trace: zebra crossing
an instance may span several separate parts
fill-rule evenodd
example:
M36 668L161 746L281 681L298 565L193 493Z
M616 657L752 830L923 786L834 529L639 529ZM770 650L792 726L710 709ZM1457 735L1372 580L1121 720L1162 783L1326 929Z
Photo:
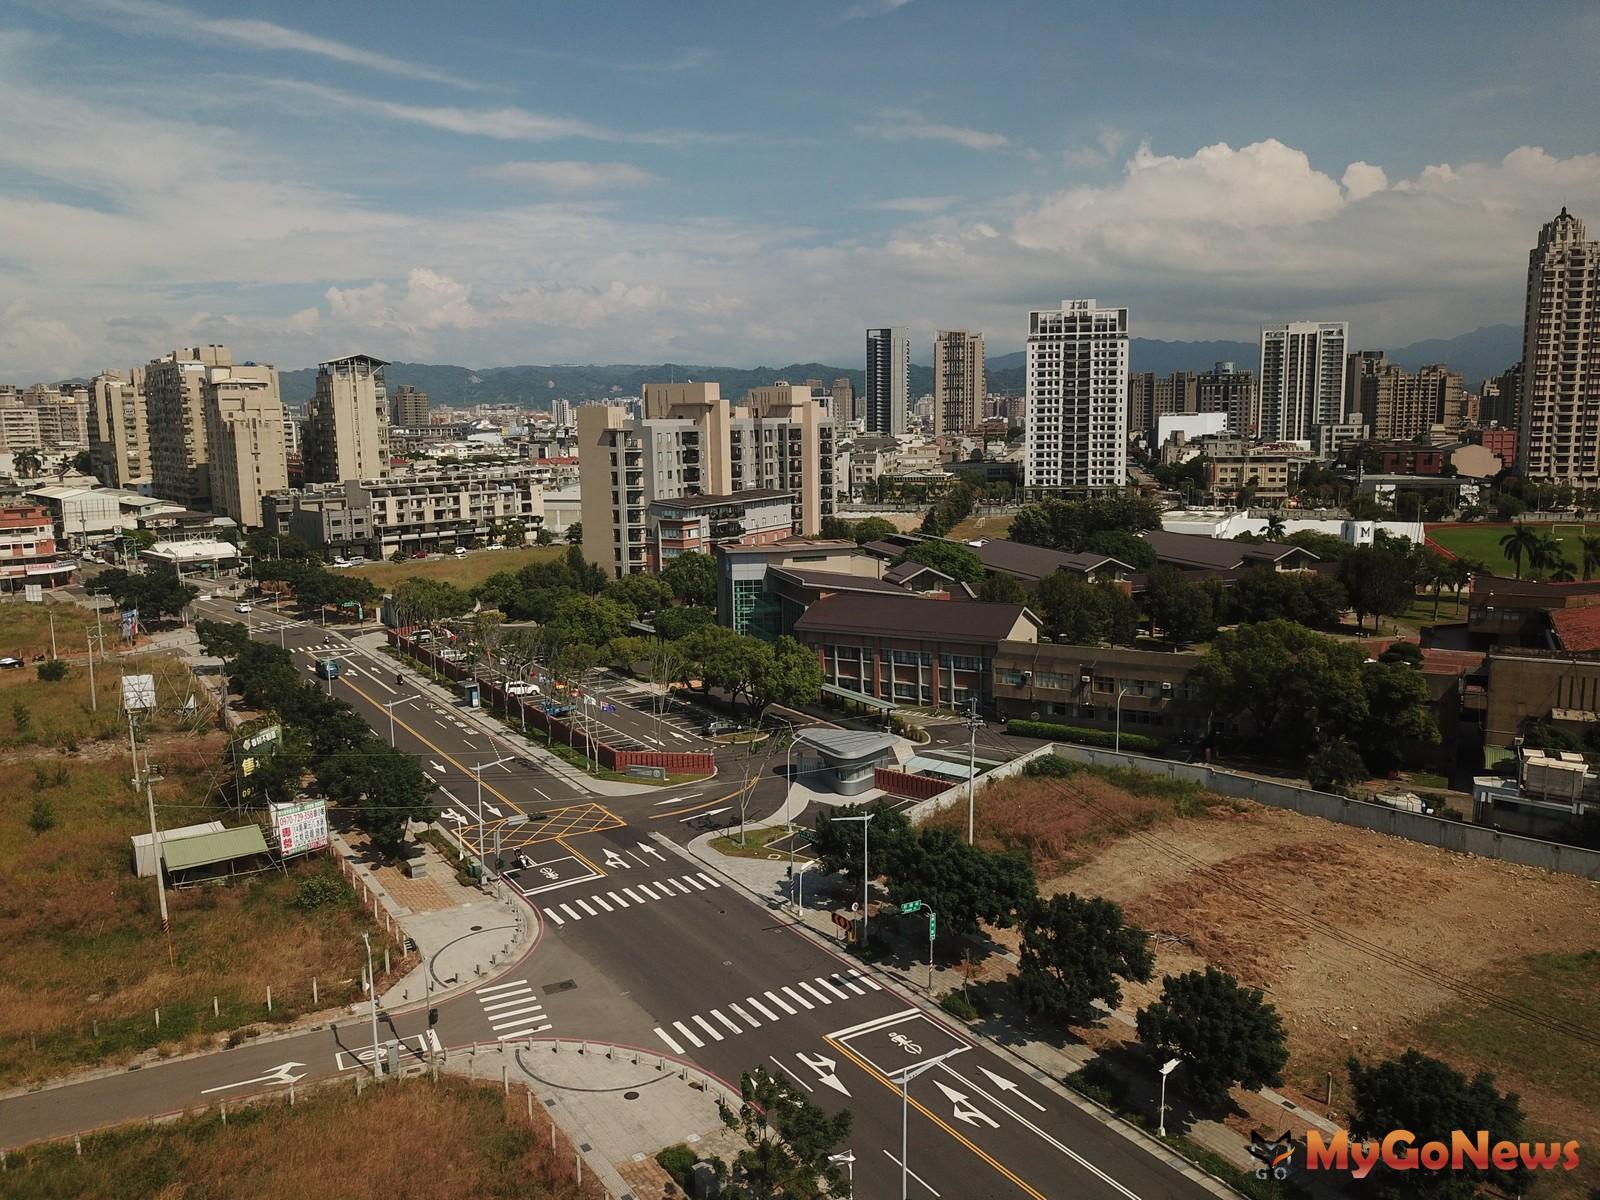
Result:
M490 985L476 989L475 994L497 1040L513 1040L548 1031L551 1026L530 982L526 978Z
M845 1002L873 991L882 991L881 986L858 968L801 980L724 1004L670 1023L671 1030L656 1026L652 1032L676 1055L688 1053L686 1047L702 1048L709 1042L719 1042L803 1011Z
M655 880L648 883L619 884L617 888L594 892L584 897L541 905L541 912L558 927L633 907L643 907L652 902L666 900L722 888L722 884L706 872L693 872L681 876Z

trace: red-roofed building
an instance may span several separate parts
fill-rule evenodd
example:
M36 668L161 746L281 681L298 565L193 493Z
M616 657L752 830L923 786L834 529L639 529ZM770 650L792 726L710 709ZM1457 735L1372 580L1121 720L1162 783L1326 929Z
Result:
M1554 635L1560 649L1570 652L1586 652L1600 650L1600 606L1553 609L1549 616Z
M56 544L53 517L47 509L36 505L0 508L0 589L12 591L29 584L40 584L51 587L69 581L74 565L71 559L56 562Z

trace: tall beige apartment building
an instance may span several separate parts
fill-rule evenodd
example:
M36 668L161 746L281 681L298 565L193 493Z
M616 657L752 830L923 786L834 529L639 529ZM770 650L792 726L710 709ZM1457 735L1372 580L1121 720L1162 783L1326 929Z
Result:
M389 401L383 375L384 362L368 355L354 355L320 364L314 396L309 404L304 428L302 454L307 484L381 478L389 473Z
M1359 412L1374 438L1381 440L1411 440L1439 430L1457 429L1463 421L1463 378L1443 364L1430 364L1413 373L1385 359L1381 352L1365 351L1348 357L1347 380L1358 386L1359 392L1346 398L1351 410Z
M424 428L429 424L429 398L427 393L411 385L401 384L389 389L391 425L409 429Z
M274 367L246 363L210 369L204 391L204 409L213 511L231 517L246 529L263 526L263 494L289 487L284 432L285 415L280 396L278 374Z
M147 414L144 387L145 369L135 367L126 378L116 371L104 371L93 379L89 388L88 441L92 472L105 486L147 492L151 485Z
M748 390L745 405L734 410L730 427L730 491L771 490L793 492L796 497L796 528L803 534L820 532L822 520L834 513L835 420L814 397L810 388L782 383Z
M1600 322L1596 315L1600 284L1600 242L1588 240L1583 222L1563 208L1557 216L1543 226L1530 256L1526 297L1518 454L1519 470L1528 477L1558 480L1589 488L1600 486Z
M937 332L934 345L934 386L933 427L935 436L960 437L979 426L986 390L985 356L983 334L959 330Z
M144 368L152 495L196 509L208 509L211 499L208 453L204 411L205 386L210 369L232 366L231 353L226 346L216 344L175 350L152 361Z

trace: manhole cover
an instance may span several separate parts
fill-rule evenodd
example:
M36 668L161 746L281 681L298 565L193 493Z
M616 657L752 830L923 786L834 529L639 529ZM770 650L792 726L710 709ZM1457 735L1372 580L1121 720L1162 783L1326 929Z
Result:
M476 932L481 931L483 927L480 925L474 925L470 927L470 932Z
M630 1091L625 1093L623 1098L626 1100L635 1100L639 1098L640 1093L636 1091Z
M579 1147L580 1151L587 1153L592 1153L592 1146L587 1143L582 1143Z
M547 995L574 989L577 987L576 980L569 979L544 985L542 990Z

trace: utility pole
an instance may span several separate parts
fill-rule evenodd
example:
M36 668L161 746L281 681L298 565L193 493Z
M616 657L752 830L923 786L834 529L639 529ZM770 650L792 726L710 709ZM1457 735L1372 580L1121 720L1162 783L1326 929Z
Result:
M974 843L975 800L975 746L976 732L986 724L977 716L977 698L973 697L970 703L970 713L966 723L969 733L969 764L968 815L967 832L969 845Z
M144 768L142 779L146 795L151 839L151 846L158 899L161 926L164 933L170 934L170 921L165 898L160 839L154 807L153 790L148 755L148 745L146 745ZM128 712L130 738L130 749L133 761L135 791L139 790L140 776L134 717L132 710Z
M51 656L52 660L58 658L57 646L54 625L53 612L47 612L47 616L49 623L51 642Z
M368 979L371 996L372 1064L374 1079L382 1077L382 1063L380 1058L378 1026L378 997L369 932L363 930L362 937L366 950L368 970Z
M868 862L870 821L877 815L875 812L842 817L834 817L833 820L843 822L860 822L863 832L862 923L862 931L861 944L863 948L867 945L869 910L869 869Z
M90 689L91 713L97 713L97 698L94 671L94 652L93 635L86 630L86 640L88 653L87 657Z

